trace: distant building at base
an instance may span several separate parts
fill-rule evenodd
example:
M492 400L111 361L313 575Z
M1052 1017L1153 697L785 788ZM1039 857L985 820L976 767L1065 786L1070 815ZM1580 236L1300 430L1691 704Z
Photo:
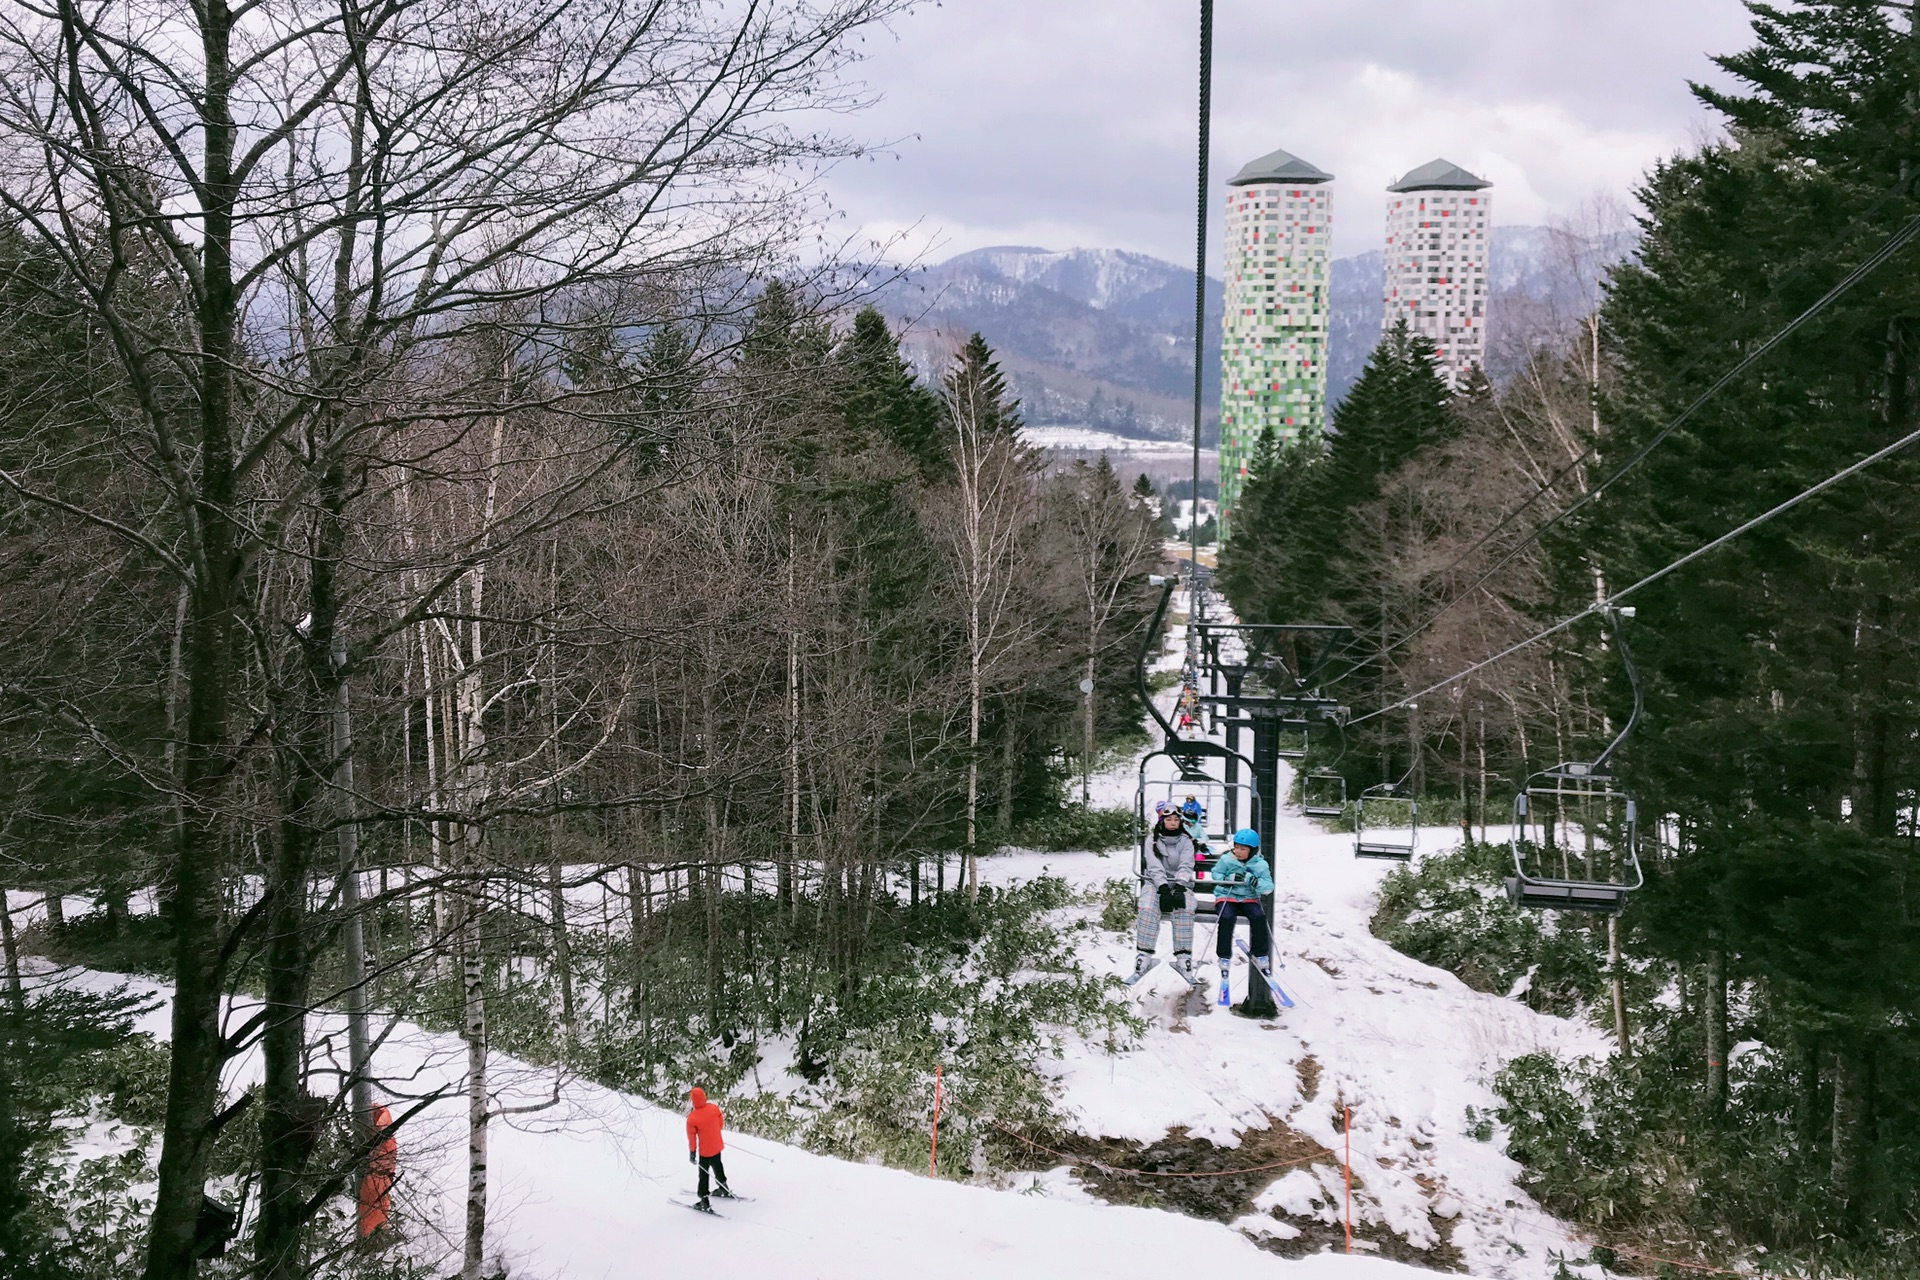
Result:
M1228 184L1220 423L1220 535L1227 537L1255 448L1267 428L1286 440L1318 436L1326 426L1326 361L1330 308L1330 184L1334 176L1287 152L1278 150L1247 163Z
M1388 188L1383 325L1389 331L1400 319L1433 342L1450 385L1459 386L1472 368L1485 366L1490 183L1441 158L1414 169Z

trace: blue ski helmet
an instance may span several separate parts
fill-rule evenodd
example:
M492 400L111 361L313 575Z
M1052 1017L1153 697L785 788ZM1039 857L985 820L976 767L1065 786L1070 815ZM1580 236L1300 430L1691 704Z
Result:
M1232 840L1234 845L1247 847L1256 850L1260 848L1261 840L1258 832L1251 828L1242 828L1234 833Z

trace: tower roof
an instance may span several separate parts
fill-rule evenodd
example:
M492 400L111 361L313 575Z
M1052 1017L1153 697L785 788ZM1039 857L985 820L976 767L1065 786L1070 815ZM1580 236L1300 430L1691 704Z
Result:
M1305 184L1315 184L1331 181L1335 176L1284 150L1276 150L1249 162L1228 182L1231 187L1273 182Z
M1388 186L1387 191L1398 193L1420 190L1475 190L1488 188L1491 184L1443 158L1437 158L1408 172L1398 181Z

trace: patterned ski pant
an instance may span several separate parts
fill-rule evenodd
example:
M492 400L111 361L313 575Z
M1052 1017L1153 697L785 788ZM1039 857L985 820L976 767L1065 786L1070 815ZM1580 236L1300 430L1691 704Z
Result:
M1136 947L1140 951L1151 955L1156 949L1162 915L1159 905L1157 888L1150 883L1143 883L1141 887L1136 924ZM1174 953L1176 957L1191 954L1194 928L1193 891L1189 888L1183 888L1185 907L1171 914Z

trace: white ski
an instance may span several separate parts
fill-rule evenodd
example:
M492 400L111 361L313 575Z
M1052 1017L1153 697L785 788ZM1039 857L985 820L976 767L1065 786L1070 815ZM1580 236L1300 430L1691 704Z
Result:
M1294 1002L1280 986L1271 974L1258 965L1243 941L1235 939L1235 948L1247 957L1249 968L1264 980L1281 1006L1287 1008L1294 1008Z
M668 1202L708 1216L724 1220L725 1215L720 1214L710 1207L702 1208L696 1200L673 1197L668 1197Z

